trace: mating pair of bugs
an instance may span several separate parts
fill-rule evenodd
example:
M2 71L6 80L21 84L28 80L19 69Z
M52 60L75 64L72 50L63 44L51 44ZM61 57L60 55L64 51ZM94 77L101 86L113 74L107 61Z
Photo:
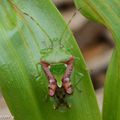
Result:
M37 69L38 71L38 67L39 63L41 65L44 72L48 80L48 86L49 96L54 98L57 99L57 104L55 108L56 109L60 107L61 106L67 106L65 107L70 108L70 106L65 99L67 98L65 97L72 95L74 91L73 90L73 86L70 79L73 68L73 65L75 57L68 52L67 51L61 43L61 41L63 38L65 32L66 32L68 25L69 25L76 14L77 11L76 11L71 18L65 28L60 38L58 39L54 39L54 40L50 38L50 37L47 33L35 19L27 13L23 12L24 14L25 15L32 19L43 32L48 38L50 40L51 44L50 51L43 55L40 61L37 65ZM59 86L55 77L50 70L51 67L53 67L53 65L59 65L57 64L61 64L65 65L66 68L63 75L61 79L61 83Z

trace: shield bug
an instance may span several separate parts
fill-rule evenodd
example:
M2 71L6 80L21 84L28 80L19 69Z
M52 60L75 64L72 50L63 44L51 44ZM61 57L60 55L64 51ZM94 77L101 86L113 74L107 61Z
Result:
M75 57L68 52L64 47L61 42L69 24L70 24L72 19L76 14L76 11L73 15L66 26L60 38L56 38L52 39L50 37L47 33L34 18L27 13L23 12L24 14L25 15L31 18L39 27L48 38L50 40L51 46L48 48L47 49L48 52L45 52L42 56L40 60L40 62L38 62L37 66L40 65L41 65L44 72L48 80L48 86L49 96L54 98L57 102L55 109L58 109L61 105L68 107L66 108L70 108L70 105L67 103L66 98L68 96L72 95L74 91L73 90L73 86L72 86L70 78L72 73L74 60L75 60ZM56 67L60 65L60 66L64 66L64 71L62 75L62 77L58 78L61 68L62 70L63 68ZM55 76L53 71L57 72L57 76Z

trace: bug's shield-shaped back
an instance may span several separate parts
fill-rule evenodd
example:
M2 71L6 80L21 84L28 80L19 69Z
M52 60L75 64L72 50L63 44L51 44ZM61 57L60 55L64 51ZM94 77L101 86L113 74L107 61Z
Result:
M60 63L61 64L56 64L51 66L50 69L51 73L53 74L56 79L57 83L57 85L59 88L62 87L62 78L65 72L66 68L64 64Z

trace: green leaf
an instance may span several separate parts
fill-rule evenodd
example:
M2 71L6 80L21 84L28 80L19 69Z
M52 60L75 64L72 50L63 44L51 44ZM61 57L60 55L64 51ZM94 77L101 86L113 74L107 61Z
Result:
M48 94L48 83L47 79L39 64L38 71L43 74L38 78L39 73L37 71L36 67L36 63L40 62L41 52L51 44L47 37L43 32L43 30L40 30L33 20L23 14L25 12L34 18L44 29L52 39L56 38L60 38L63 31L66 26L66 24L60 14L52 3L48 0L19 0L15 0L11 2L11 0L5 0L1 2L0 7L1 14L0 15L0 56L1 54L0 61L0 86L5 99L12 114L16 120L34 120L32 119L39 120L67 120L65 119L74 120L100 120L100 114L96 100L94 92L88 72L81 53L73 36L69 29L66 30L65 36L63 41L62 41L66 49L70 49L69 51L76 59L74 63L74 70L71 79L73 85L80 80L82 81L74 87L74 94L69 97L68 101L71 105L71 108L60 109L54 110L52 105L56 103L55 98L46 97ZM78 89L82 90L81 93Z
M120 90L120 60L119 62L120 58L120 15L119 10L120 12L120 5L119 7L120 1L118 0L90 0L92 1L84 0L75 0L76 5L81 8L81 13L87 17L88 18L97 22L101 23L109 29L107 30L110 30L113 36L115 44L115 48L112 57L107 74L105 85L104 96L103 113L103 120L119 120L120 118L120 98L119 94Z

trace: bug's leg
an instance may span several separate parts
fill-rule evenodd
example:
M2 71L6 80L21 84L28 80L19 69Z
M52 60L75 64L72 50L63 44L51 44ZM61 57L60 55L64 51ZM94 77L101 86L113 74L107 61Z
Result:
M46 75L48 79L49 83L49 94L51 97L54 96L57 86L56 80L55 79L51 72L50 73L49 66L51 66L47 63L43 61L41 61L41 64Z
M55 110L59 109L60 105L58 102L57 104L53 106L54 110Z
M72 85L76 87L82 80L81 78L84 76L82 73L79 73L75 72L75 76L79 76L76 78L74 78L78 80ZM78 79L78 77L79 77L79 78Z
M42 75L40 71L39 72L39 67L40 63L38 63L36 64L36 68L38 75L35 77L38 79L42 77Z
M65 73L62 79L62 83L65 90L67 94L72 94L73 93L72 86L70 80L70 78L73 68L74 57L72 57L66 62L64 62L67 66Z
M74 55L75 59L75 60L80 61L80 58L75 56ZM89 70L86 66L85 70L89 71ZM81 74L82 74L82 73L81 72Z
M41 71L40 73L39 67L40 63L36 63L38 64L35 64L35 66L37 73L36 72L32 74L32 76L35 80L39 80L42 76Z
M74 88L75 88L80 92L82 92L82 90L78 88L78 86L77 85L83 80L79 78L80 79L77 79L76 83L73 84ZM81 77L82 76L83 78L83 74L81 73L77 73L76 72L77 76Z
M80 80L79 80L72 86L75 86L73 87L77 89L77 92L78 90L81 94L82 90L80 88L79 89L77 85L82 81Z
M75 84L72 85L75 87L81 82L81 79L78 79Z
M59 108L59 105L57 104L59 104L57 100L55 95L52 97L54 98L53 109L55 110Z
M66 102L64 102L65 107L70 109L71 108L71 104L70 104Z

